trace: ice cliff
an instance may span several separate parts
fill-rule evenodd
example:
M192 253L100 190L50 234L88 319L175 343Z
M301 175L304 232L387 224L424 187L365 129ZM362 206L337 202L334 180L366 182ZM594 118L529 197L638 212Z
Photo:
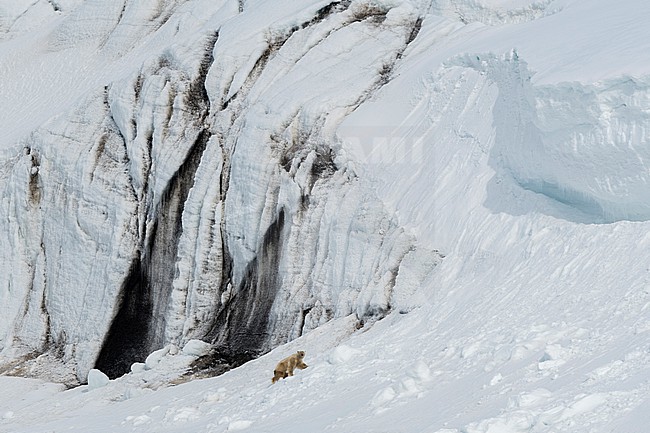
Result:
M390 72L421 27L421 12L407 4L400 8L368 2L287 2L127 1L53 2L50 12L27 8L3 27L7 46L27 38L15 28L31 14L45 26L36 55L45 60L22 85L31 94L45 92L53 105L37 108L33 117L47 119L23 135L21 115L13 116L15 131L2 146L1 188L3 221L0 231L3 246L0 261L0 345L6 364L35 372L55 362L58 374L83 380L94 366L113 376L129 371L130 364L163 345L198 338L214 343L223 356L246 360L335 318L355 313L361 323L377 319L400 305L395 295L398 274L412 285L417 283L401 265L408 256L418 254L426 258L412 261L432 269L438 254L417 248L415 238L405 231L341 153L336 125L389 81ZM17 58L8 67L7 76L37 66L30 58ZM69 80L65 68L77 67L71 89L64 95L56 79ZM64 59L71 54L85 57L70 66ZM54 78L46 87L38 74ZM42 94L38 103L51 103Z

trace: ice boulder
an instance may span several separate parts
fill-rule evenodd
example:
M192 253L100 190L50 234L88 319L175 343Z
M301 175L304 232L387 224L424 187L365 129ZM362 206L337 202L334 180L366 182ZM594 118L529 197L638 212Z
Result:
M137 362L132 364L130 369L132 373L138 373L143 371L146 369L146 365L145 363Z
M182 349L182 353L185 355L198 357L208 355L212 349L212 345L203 341L199 340L189 340Z
M163 357L169 353L170 346L167 346L163 348L155 351L148 355L145 361L145 369L150 370L154 368L159 364Z
M88 382L88 389L90 390L100 388L106 386L110 381L109 377L98 369L91 369L88 374L87 380Z

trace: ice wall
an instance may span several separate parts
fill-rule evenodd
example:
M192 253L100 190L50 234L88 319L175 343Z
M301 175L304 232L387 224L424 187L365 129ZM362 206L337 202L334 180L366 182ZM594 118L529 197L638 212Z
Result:
M337 317L355 314L362 323L380 318L402 302L395 290L398 275L417 285L402 266L405 257L423 254L427 270L435 266L438 254L417 249L415 237L406 233L345 157L341 158L335 130L340 120L382 88L407 45L416 37L422 20L414 7L365 2L262 2L246 9L236 2L170 2L126 1L97 16L98 2L86 2L54 21L49 33L51 50L79 49L102 58L101 69L83 82L90 91L82 99L42 88L60 97L59 107L69 106L20 141L3 146L1 176L3 214L7 216L0 233L4 248L0 257L0 343L5 369L16 366L32 374L71 371L82 381L95 365L113 377L129 370L129 365L169 342L181 344L194 337L210 341L225 356L246 360ZM194 8L202 8L201 20L192 15Z

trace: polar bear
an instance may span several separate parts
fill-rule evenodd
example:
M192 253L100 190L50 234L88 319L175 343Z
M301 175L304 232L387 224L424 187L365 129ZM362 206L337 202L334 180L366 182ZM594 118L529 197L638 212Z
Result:
M272 384L276 383L280 379L285 378L289 376L293 376L294 369L304 369L308 367L303 361L305 355L305 351L297 351L297 353L293 354L286 358L285 358L278 363L274 371L274 376L272 380Z

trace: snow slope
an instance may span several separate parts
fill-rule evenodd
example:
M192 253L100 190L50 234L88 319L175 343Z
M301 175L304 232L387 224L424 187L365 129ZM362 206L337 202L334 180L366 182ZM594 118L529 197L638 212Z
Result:
M156 350L171 341L180 344L206 333L204 312L217 308L238 289L205 291L211 262L223 250L209 229L225 219L224 241L233 260L232 279L246 281L247 264L279 250L280 295L271 307L272 351L220 376L167 387L193 357L168 348L149 359L148 365L98 388L83 386L67 390L40 380L0 377L4 389L12 390L0 399L0 431L158 432L286 431L481 433L565 432L647 433L650 420L650 247L647 179L650 64L644 57L650 43L646 28L650 7L643 1L587 0L467 2L354 2L312 22L327 2L226 2L205 26L220 29L212 54L215 60L204 78L209 107L197 107L211 130L182 214L184 232L178 241L177 272L170 297L173 314L165 313L166 337L147 347ZM126 147L131 164L127 183L142 195L162 196L179 157L136 157L150 152L139 131L163 134L155 116L165 116L166 79L146 78L141 101L146 110L134 110L140 99L130 90L139 79L124 73L125 86L113 85L107 96L118 130L127 132L132 118L137 125ZM170 47L180 77L169 80L178 89L200 74L203 52L191 41ZM159 140L161 154L191 149L202 127L179 113L171 134L189 130L190 139ZM271 386L274 363L296 350L306 350L309 368ZM39 164L29 154L9 160L1 173L21 172L24 197L30 197L30 175ZM39 338L51 324L27 308L21 338ZM24 272L37 275L52 261L39 251L38 236L23 245L35 258ZM102 245L118 244L104 255L130 266L128 242L107 236ZM9 218L31 220L15 202L15 185L4 181L3 209L15 209ZM12 282L3 288L3 314L21 309ZM148 60L139 52L142 77L158 74L158 60ZM261 302L238 304L233 320L251 320L237 314L269 301L262 296ZM160 201L133 199L132 207L150 206L153 214ZM107 221L127 223L122 203ZM215 200L224 189L224 167L229 169L227 200ZM52 282L31 278L37 294ZM5 252L2 273L13 272L11 257ZM148 175L147 160L161 165L155 176ZM299 205L307 188L310 192L305 215ZM73 347L91 360L97 350ZM391 306L374 319L367 311ZM257 245L274 245L280 239L281 249L258 249ZM171 99L181 112L192 104ZM185 10L208 5L186 1ZM108 271L99 279L120 281ZM93 363L82 359L84 374ZM98 306L94 314L111 315Z

